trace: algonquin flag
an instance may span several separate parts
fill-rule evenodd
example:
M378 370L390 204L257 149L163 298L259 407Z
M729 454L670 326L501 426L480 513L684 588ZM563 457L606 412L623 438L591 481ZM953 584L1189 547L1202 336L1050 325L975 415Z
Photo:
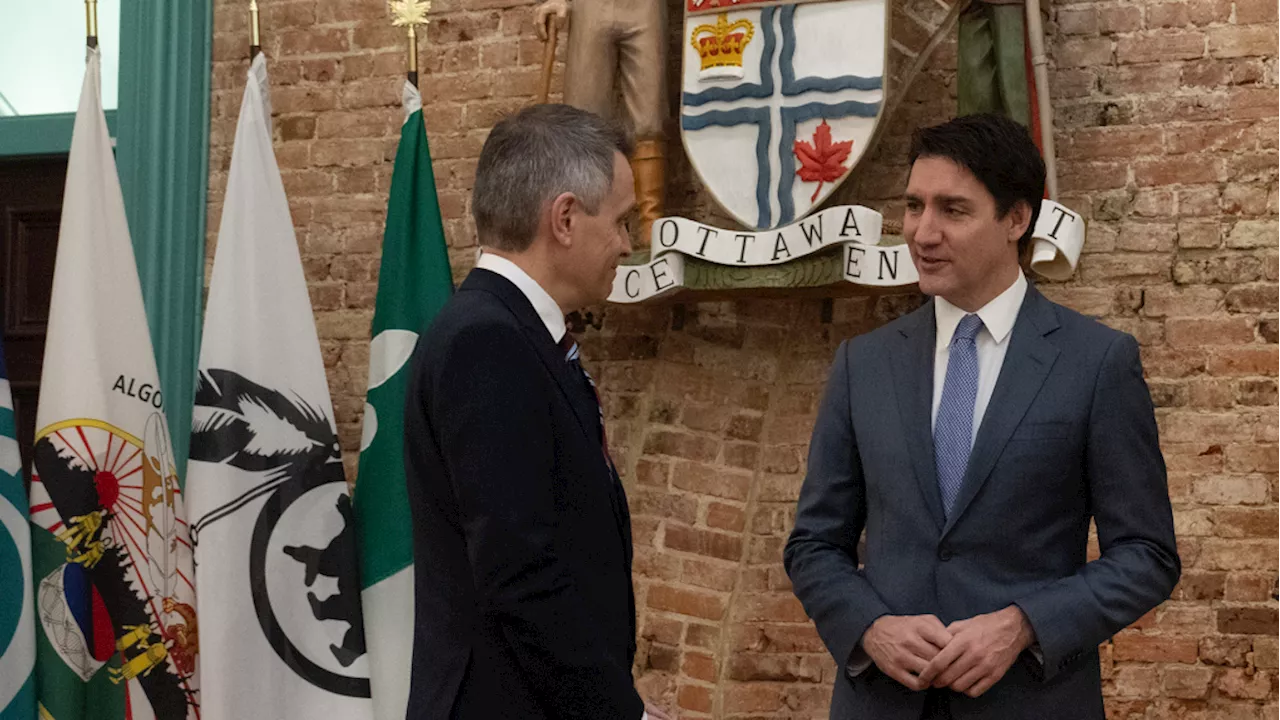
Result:
M371 717L370 685L363 626L351 504L343 472L326 375L285 192L273 152L265 55L259 53L250 66L238 123L209 291L199 364L188 477L202 634L203 719L208 720L362 720Z
M100 95L100 55L90 48L70 149L37 414L30 506L37 629L37 695L41 718L130 720L200 718L196 680L198 642L190 542L132 245Z
M406 714L414 624L412 521L409 511L404 466L403 418L410 359L420 334L452 293L452 280L418 89L406 80L403 91L405 118L392 177L369 362L369 388L364 413L359 473L353 501L358 532L375 716L378 720L403 720Z

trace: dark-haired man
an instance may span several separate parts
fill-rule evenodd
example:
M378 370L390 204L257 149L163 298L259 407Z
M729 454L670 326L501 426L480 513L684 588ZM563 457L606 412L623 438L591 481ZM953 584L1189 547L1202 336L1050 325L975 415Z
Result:
M1029 240L1044 187L1044 164L1024 128L1001 116L979 114L921 130L913 138L903 231L925 294L933 296L920 310L839 347L813 434L807 474L784 560L796 592L841 670L834 689L831 718L886 720L1102 720L1098 644L1167 598L1180 575L1163 459L1135 339L1046 300L1024 277L1018 258ZM1086 562L1090 519L1096 522L1101 558ZM856 545L865 529L867 549L861 558Z

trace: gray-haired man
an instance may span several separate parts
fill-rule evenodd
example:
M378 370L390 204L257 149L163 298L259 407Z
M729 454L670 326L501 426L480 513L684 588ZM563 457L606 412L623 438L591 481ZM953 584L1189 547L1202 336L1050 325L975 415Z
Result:
M566 331L564 313L608 297L618 262L629 253L627 223L635 204L625 138L596 115L562 105L539 105L499 122L480 155L472 205L482 253L479 263L437 317L417 348L405 417L407 483L415 536L415 639L408 718L639 720L646 712L630 676L635 649L635 615L630 572L631 540L626 498L611 459L594 387L578 362L576 345Z

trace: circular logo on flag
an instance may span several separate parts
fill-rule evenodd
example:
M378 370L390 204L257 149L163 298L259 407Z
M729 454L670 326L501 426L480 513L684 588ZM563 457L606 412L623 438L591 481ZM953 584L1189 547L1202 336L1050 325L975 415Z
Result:
M288 482L269 498L257 520L251 543L250 584L255 606L266 637L283 661L307 681L332 692L353 697L371 697L357 574L351 571L356 567L354 532L350 500L340 467L335 462L338 480L305 486Z
M30 676L34 659L34 621L30 605L24 601L30 594L30 555L13 540L27 533L27 523L22 513L4 496L0 496L0 587L21 589L17 592L0 593L0 708L5 707Z

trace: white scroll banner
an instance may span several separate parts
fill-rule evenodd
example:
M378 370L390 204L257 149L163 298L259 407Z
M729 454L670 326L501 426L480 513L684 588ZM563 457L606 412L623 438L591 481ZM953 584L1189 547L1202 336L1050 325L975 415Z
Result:
M654 224L651 237L652 259L641 265L619 265L609 301L616 303L638 303L684 287L686 256L725 266L744 267L779 265L836 246L842 246L842 279L855 284L884 287L911 285L919 280L906 245L880 246L882 215L864 206L833 206L786 226L765 231L748 232L722 229L679 217L664 217ZM1035 229L1031 268L1052 280L1069 277L1078 261L1084 238L1084 220L1077 214L1056 203L1045 200Z

